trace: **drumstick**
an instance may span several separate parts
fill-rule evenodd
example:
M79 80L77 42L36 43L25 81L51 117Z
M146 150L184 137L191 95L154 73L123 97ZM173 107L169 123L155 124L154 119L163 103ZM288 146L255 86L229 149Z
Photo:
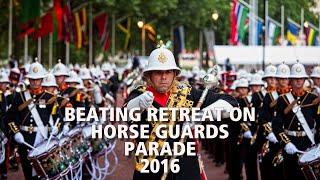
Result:
M298 150L297 153L301 153L302 154L307 153L304 151Z
M37 149L31 145L24 141L23 144L34 150L38 151L38 149Z
M45 148L46 150L48 146L53 136L53 135L51 132L47 143L46 145ZM55 128L60 120L60 118L57 118L57 120L54 126Z

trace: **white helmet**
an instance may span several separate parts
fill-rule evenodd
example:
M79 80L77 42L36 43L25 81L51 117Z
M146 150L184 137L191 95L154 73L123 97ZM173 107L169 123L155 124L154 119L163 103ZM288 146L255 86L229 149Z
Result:
M110 64L108 63L103 63L101 69L103 72L110 71L112 70L112 68Z
M68 83L74 83L74 82L78 83L78 78L79 80L78 75L75 71L70 71L69 73L69 77L65 79L65 82Z
M31 64L27 75L26 74L26 78L33 79L41 79L46 77L46 72L43 66L37 61Z
M249 87L249 83L247 79L243 78L241 80L240 78L236 85L236 88L242 88L240 87L248 88Z
M256 73L252 75L251 78L249 85L262 85L263 86L264 85L264 81L262 81L262 76L260 74Z
M256 72L262 76L264 76L264 71L263 70L259 70Z
M42 86L47 87L53 87L51 86L55 87L59 87L58 86L56 83L55 76L53 74L49 73L44 79L42 83Z
M312 72L310 76L311 77L316 78L320 78L320 65L319 65L315 67L314 67Z
M239 69L237 73L237 79L247 78L248 76L248 72L247 71L243 69Z
M306 73L304 65L302 64L298 61L298 62L291 67L291 71L290 78L308 78L307 74Z
M81 79L84 80L91 80L92 79L89 69L85 68L81 68L79 74Z
M263 76L263 79L270 77L276 77L276 73L277 69L274 65L271 64L267 66L265 70L265 72Z
M276 77L279 78L289 78L290 76L290 69L288 65L287 66L284 62L277 67Z
M163 46L161 47L156 49L152 51L148 59L148 64L146 68L143 72L144 73L151 71L158 70L175 70L179 73L178 74L180 73L180 69L181 68L177 67L173 53L169 50L165 48Z
M235 90L239 81L240 80L235 80L232 84L230 88L231 90Z
M61 64L61 60L59 59L57 64L54 66L53 71L53 75L56 76L68 76L69 74L68 75L68 70L66 66L62 63Z
M1 72L0 75L0 83L10 83L8 76L9 75L4 72Z

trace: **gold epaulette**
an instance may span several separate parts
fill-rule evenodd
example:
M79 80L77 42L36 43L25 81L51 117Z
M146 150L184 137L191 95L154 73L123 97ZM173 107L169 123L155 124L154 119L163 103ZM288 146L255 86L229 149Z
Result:
M249 130L249 127L244 123L240 123L241 129L241 131L245 132Z
M9 122L11 123L8 123L10 130L15 134L20 131L19 129L14 122Z
M146 90L146 86L140 85L136 87L136 91L137 90L140 92L144 93Z
M266 135L272 132L272 128L269 123L264 123L263 125L265 133L266 133Z
M280 138L280 141L286 144L290 142L290 140L287 135L283 132L279 134Z

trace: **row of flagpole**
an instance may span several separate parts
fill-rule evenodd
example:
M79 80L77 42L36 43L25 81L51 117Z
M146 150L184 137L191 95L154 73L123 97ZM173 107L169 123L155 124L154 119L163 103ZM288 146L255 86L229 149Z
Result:
M257 14L258 10L258 4L257 0L250 0L250 4L242 0L239 0L239 2L250 10L249 15L249 45L256 45L257 40L258 36L257 29L257 22L259 18ZM265 1L264 17L265 21L265 39L266 45L271 45L267 42L269 42L269 20L273 21L273 22L281 27L281 40L285 40L285 35L284 28L285 30L284 19L284 7L285 6L281 5L281 21L280 23L270 17L269 16L269 11L268 13L269 8L269 4L268 1ZM301 10L300 25L296 23L295 24L302 30L303 30L304 24L304 11L302 8ZM312 28L319 32L320 32L320 15L319 18L319 23L318 28L311 24L309 24ZM289 18L288 19L288 20L293 22L294 24L294 21Z

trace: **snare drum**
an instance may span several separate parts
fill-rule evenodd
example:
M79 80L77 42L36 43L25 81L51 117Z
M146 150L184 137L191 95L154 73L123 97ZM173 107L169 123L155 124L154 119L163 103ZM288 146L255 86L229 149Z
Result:
M299 156L299 165L300 165L306 179L309 180L315 180L319 179L320 175L320 144L317 145L305 151L307 152Z
M86 142L88 142L88 143L92 149L91 155L94 157L96 157L104 154L106 150L106 146L105 142L103 138L102 139L98 138L92 139L92 127L90 126L85 126L82 131Z
M87 157L88 153L87 151L89 148L87 144L85 142L83 137L82 130L79 128L75 128L66 134L70 137L72 144L72 149L80 158L80 156L84 158Z
M28 158L31 162L31 164L35 170L39 178L53 179L57 179L63 175L64 174L66 174L67 168L67 166L62 162L62 158L60 156L57 139L53 138L50 142L47 147L46 147L48 140L44 141L36 146L33 150L29 151L28 156Z

